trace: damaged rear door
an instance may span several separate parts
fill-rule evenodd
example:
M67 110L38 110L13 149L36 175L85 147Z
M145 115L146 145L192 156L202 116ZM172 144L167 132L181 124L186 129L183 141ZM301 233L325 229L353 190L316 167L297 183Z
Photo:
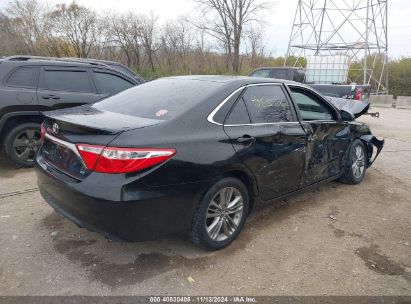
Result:
M240 96L227 116L224 125L224 129L238 155L243 162L254 175L258 183L260 195L263 200L268 200L300 188L304 165L306 134L297 118L290 101L286 96L283 85L277 84L259 84L257 85L249 85Z

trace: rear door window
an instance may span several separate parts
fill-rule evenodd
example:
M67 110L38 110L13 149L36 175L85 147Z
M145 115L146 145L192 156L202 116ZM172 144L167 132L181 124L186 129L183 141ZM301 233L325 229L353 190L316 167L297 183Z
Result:
M242 97L251 119L251 123L272 123L293 121L293 117L291 107L281 86L279 85L259 85L248 87Z
M39 68L37 67L23 67L17 69L13 71L11 75L7 78L6 83L11 86L21 87L26 88L35 88L37 87L39 72Z
M233 107L229 114L225 122L225 125L233 125L250 124L251 122L248 114L247 109L242 98L241 97Z
M45 89L58 91L81 92L94 92L87 70L70 70L44 70L43 83L43 88Z
M96 84L100 93L107 94L111 95L132 87L133 85L132 83L116 75L110 73L100 72L93 72L96 82Z

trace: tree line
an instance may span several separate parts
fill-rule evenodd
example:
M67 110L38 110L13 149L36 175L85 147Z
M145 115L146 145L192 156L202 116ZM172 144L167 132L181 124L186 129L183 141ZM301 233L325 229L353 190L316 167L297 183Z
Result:
M192 0L198 3L199 15L194 17L182 16L160 23L155 13L145 14L130 12L122 13L116 12L98 13L73 1L69 4L58 4L49 8L40 0L12 0L0 13L0 55L28 54L40 56L97 58L122 62L143 74L158 76L173 74L194 74L213 73L224 74L229 73L240 74L254 67L262 65L271 57L266 54L261 23L258 20L258 16L269 6L262 0ZM240 55L240 46L244 52Z
M191 74L238 74L243 75L255 68L263 66L283 66L284 57L273 57L266 45L267 38L264 33L263 16L268 12L269 2L261 0L193 0L198 6L195 16L181 16L161 22L154 13L145 14L132 12L107 12L99 13L74 1L68 4L57 4L50 7L42 0L11 0L0 12L0 56L7 56L16 54L58 57L76 57L112 60L126 64L143 77L148 79L168 75ZM402 58L390 61L387 66L389 77L389 93L396 95L411 95L411 58Z

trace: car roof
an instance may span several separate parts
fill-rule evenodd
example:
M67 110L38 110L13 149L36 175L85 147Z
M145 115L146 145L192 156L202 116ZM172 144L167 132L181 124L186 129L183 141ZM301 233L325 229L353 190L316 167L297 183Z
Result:
M296 67L286 66L282 66L280 67L261 67L257 68L254 70L253 71L261 70L266 69L293 69L297 70L306 69L302 67Z
M71 58L67 57L65 58L49 57L35 56L17 55L3 58L0 62L6 63L12 67L23 66L28 66L39 65L43 66L78 67L87 67L100 68L109 70L114 71L121 74L129 79L138 80L140 83L145 81L142 78L135 74L127 67L117 62L100 60L96 59L82 58ZM119 69L116 66L122 67L130 71L130 75Z
M51 66L55 66L76 67L90 67L90 64L86 63L74 62L64 61L60 61L40 60L31 60L27 61L18 61L8 62L6 63L11 64L17 66L25 66L29 65L34 66L32 65ZM5 62L7 61L2 61ZM99 66L94 66L97 67Z
M164 77L169 79L184 80L193 80L202 81L217 82L227 84L231 84L241 86L252 84L265 83L291 84L301 86L301 83L296 82L288 80L272 78L257 77L245 76L235 76L213 75L190 75L188 76L178 76Z
M85 58L67 57L63 57L59 59L65 60L72 61L72 60L80 62L100 63L107 64L124 65L118 62L106 60L97 59L89 58Z
M63 66L61 65L68 66L77 66L88 67L92 66L99 67L97 66L103 67L107 67L107 65L103 63L93 62L85 60L75 60L59 58L50 57L30 56L11 56L3 58L3 62L7 62L8 64L17 65L31 65L35 64L52 66L56 65Z
M51 66L56 65L75 66L100 67L112 69L119 71L112 65L125 66L118 62L86 58L64 57L61 58L55 57L33 56L19 55L2 58L4 62L13 63L16 65L28 65L34 63L44 65L49 65Z

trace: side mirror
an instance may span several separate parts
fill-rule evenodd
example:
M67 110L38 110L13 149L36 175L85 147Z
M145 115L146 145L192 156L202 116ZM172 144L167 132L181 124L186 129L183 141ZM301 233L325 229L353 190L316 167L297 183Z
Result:
M341 119L344 121L354 121L355 117L352 113L345 110L340 110Z

